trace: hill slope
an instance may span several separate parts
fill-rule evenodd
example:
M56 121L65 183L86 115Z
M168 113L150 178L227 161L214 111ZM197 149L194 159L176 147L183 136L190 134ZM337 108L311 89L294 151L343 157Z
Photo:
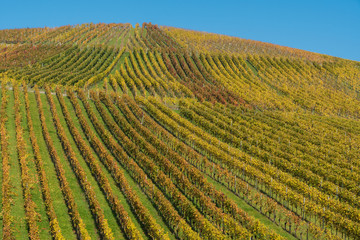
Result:
M1 231L3 238L66 239L291 239L358 239L360 235L360 164L359 159L360 127L358 120L360 112L360 63L305 51L250 40L143 23L134 27L129 24L88 24L50 28L0 30L0 49L1 109L0 113L2 206Z

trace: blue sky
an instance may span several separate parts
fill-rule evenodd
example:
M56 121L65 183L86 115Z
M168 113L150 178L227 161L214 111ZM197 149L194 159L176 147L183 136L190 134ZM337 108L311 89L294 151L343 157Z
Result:
M179 27L189 29L218 33L282 45L360 61L360 0L307 0L297 1L291 0L283 1L278 0L268 1L264 0L212 1L195 0L171 1L105 1L70 1L66 0L60 1L19 1L15 0L9 1L1 1L0 29L11 28L54 26L92 22L96 23L100 22L133 23L151 22L155 24Z

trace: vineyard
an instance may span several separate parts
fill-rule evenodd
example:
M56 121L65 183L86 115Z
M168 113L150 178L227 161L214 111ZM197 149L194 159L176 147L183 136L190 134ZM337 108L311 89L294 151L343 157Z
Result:
M3 239L262 239L272 240L291 239L360 239L360 63L353 61L252 40L162 26L145 23L134 27L130 24L91 24L72 26L0 30L0 160L1 205L0 234Z

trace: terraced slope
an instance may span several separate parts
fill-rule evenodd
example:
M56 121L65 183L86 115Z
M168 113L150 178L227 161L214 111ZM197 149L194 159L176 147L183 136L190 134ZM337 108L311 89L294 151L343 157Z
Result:
M2 214L0 231L4 239L288 239L356 239L360 238L359 112L360 63L265 43L144 23L133 27L129 24L89 24L52 28L0 30L0 57L1 105L0 110L1 202Z

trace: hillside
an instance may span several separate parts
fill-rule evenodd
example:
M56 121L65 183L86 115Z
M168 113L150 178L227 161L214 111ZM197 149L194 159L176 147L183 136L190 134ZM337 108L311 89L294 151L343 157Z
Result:
M2 186L0 233L4 239L280 239L360 239L360 163L359 159L360 131L360 63L353 61L252 40L144 23L134 27L130 24L86 24L53 28L35 28L0 30L0 77L1 83L0 130L1 164L0 178Z

